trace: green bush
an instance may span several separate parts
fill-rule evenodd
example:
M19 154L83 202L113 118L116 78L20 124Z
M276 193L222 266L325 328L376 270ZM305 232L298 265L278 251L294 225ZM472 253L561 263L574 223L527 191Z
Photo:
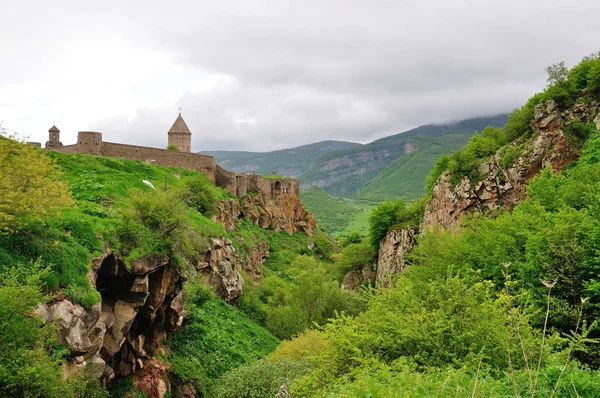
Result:
M357 244L362 242L362 236L360 232L358 231L351 231L351 232L341 238L341 241L342 247L345 247L352 244Z
M41 280L50 270L42 270L36 266L28 269L17 267L2 270L0 274L0 347L0 395L10 397L62 397L70 393L70 389L63 379L62 356L55 353L56 326L45 324L41 318L32 315L36 306L47 299L41 292Z
M210 216L216 211L216 196L213 188L208 180L203 175L195 175L185 180L185 189L181 193L186 204L190 207L196 209L205 216Z
M393 202L387 200L373 209L369 218L369 240L371 245L376 251L379 247L379 241L383 238L390 228L398 222L397 217L398 213L406 208L406 205L404 201L400 200Z
M275 397L280 390L281 385L288 384L288 379L296 379L304 375L308 371L310 364L305 361L300 361L286 358L275 362L266 359L255 362L249 365L242 366L226 373L217 380L211 390L210 397L217 398L256 398Z
M207 241L193 225L190 212L179 192L173 188L165 191L157 190L146 192L139 190L131 190L130 195L131 206L122 210L117 231L122 251L130 257L138 256L148 253L163 253L169 255L172 265L184 269L199 260L199 256L207 249Z
M364 266L372 266L376 261L376 256L377 254L374 248L369 243L365 242L364 243L350 244L344 248L338 261L338 264L343 268L344 272L352 269L359 270Z
M204 279L201 275L194 275L189 278L184 285L183 296L186 306L193 305L197 306L202 304L215 297L215 294L211 286L207 285Z

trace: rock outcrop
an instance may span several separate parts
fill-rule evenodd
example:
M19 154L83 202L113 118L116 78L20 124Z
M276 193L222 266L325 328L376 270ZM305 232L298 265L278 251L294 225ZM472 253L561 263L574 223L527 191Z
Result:
M534 118L529 124L537 136L522 148L515 148L519 143L510 144L519 153L512 164L506 165L502 158L502 152L499 151L487 161L480 165L478 170L481 180L472 181L465 177L457 184L453 186L450 182L450 173L444 173L433 186L432 199L426 207L423 224L425 228L438 224L444 228L452 228L456 226L463 215L479 212L488 213L501 207L512 207L520 202L526 195L526 182L548 166L554 171L559 171L578 157L579 149L565 134L564 127L576 120L586 123L600 121L597 104L578 104L568 111L561 113L555 101L549 101L535 107Z
M136 373L135 384L150 397L163 397L165 392L170 389L164 366L152 358L156 351L162 351L161 341L180 326L187 313L184 307L182 292L185 278L179 271L170 266L168 257L161 255L147 255L133 261L127 266L121 256L107 248L102 255L92 260L88 276L91 286L100 292L103 301L87 308L63 298L38 306L36 311L47 323L56 322L59 330L58 341L69 351L65 373L66 377L83 369L88 375L99 378L107 384L116 376L128 376ZM230 239L212 239L211 247L196 268L220 296L231 302L241 295L244 282L237 268L242 267L255 281L261 278L260 266L269 255L269 242L259 242L243 256L238 256Z
M342 285L342 289L348 289L353 290L366 283L370 283L375 281L376 275L372 265L370 264L365 264L359 269L351 269L345 273L344 278Z
M415 244L415 237L416 231L411 228L404 228L389 231L380 242L376 272L376 282L379 286L388 287L395 274L401 272L405 269L406 265L405 255L412 250Z
M250 251L248 255L241 255L237 253L231 241L225 237L221 239L212 239L212 246L206 253L204 257L204 261L199 262L196 269L202 274L208 284L210 284L218 295L230 303L234 302L243 292L244 281L238 269L242 268L252 280L257 281L262 278L261 270L260 266L265 262L269 255L269 242L258 242ZM240 243L243 243L243 238L239 237Z
M291 234L297 231L302 231L311 237L313 231L317 226L316 220L313 215L306 210L301 200L292 195L281 195L271 198L261 193L249 195L242 198L242 207L241 212L244 217L256 225L264 229L272 229L277 232L284 231Z
M216 293L227 301L232 302L242 294L244 283L241 275L236 269L238 259L231 241L226 238L222 239L212 239L212 248L207 251L203 262L200 262L197 267L198 271L203 275L207 283L213 286Z
M144 367L144 361L152 356L159 346L161 340L180 326L186 314L182 298L182 289L185 278L176 270L168 266L168 259L163 256L147 256L131 262L129 269L121 257L107 249L101 256L93 260L88 276L93 285L102 295L102 302L87 308L64 299L38 306L37 312L48 322L56 322L59 327L59 342L69 351L67 375L83 367L90 376L102 378L106 383L116 376L127 376Z
M232 231L236 229L236 223L239 219L243 217L242 211L240 206L238 200L232 199L228 199L218 202L217 206L217 210L215 214L212 218L212 221L221 223L228 231Z

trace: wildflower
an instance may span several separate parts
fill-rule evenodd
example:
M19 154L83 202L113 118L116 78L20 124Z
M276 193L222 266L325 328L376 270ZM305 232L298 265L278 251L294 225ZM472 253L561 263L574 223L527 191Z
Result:
M548 290L551 290L556 284L556 282L545 280L541 280L541 281Z

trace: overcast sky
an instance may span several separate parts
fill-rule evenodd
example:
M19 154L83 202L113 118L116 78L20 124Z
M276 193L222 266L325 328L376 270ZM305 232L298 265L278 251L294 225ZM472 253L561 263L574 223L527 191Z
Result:
M165 147L167 132L181 107L184 118L192 131L192 150L268 150L286 148L326 139L366 142L419 125L510 111L545 86L545 66L563 60L571 67L584 55L600 50L600 0L422 0L418 1L348 0L215 0L164 1L110 0L94 1L0 0L0 119L4 127L29 135L31 140L46 142L48 129L55 120L64 144L74 143L78 130L102 131L105 140Z

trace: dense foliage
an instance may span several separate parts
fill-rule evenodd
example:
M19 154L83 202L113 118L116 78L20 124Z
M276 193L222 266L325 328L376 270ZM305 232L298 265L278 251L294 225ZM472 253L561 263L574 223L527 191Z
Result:
M45 214L54 214L56 210L73 204L66 184L59 180L61 174L53 165L52 160L41 151L33 146L23 144L17 141L0 135L0 233L10 232L21 228L26 219L38 219Z

